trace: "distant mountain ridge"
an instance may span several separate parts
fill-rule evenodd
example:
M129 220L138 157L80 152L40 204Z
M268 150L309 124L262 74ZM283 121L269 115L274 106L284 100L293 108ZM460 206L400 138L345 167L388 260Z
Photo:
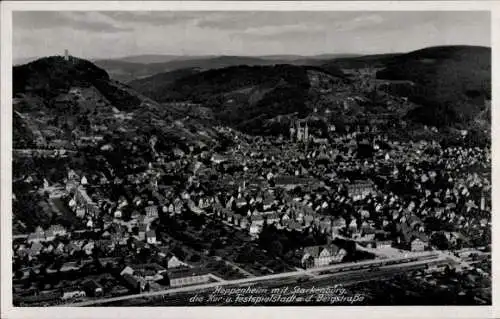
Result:
M201 69L216 69L240 65L250 65L248 66L261 65L290 64L295 65L310 65L315 66L320 65L326 60L338 57L343 58L357 56L349 54L323 54L315 56L284 55L244 56L232 56L228 55L218 56L194 56L154 55L134 56L117 59L105 59L95 60L94 63L108 72L113 79L126 82L150 76L157 73L168 72L180 69L200 68Z

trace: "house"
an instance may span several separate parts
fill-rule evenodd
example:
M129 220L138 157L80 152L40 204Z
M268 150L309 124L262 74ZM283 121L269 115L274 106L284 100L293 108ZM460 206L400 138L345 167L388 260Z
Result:
M183 206L183 201L180 199L178 198L174 200L174 213L176 214L180 214L184 205Z
M131 219L134 220L138 218L141 214L140 215L139 211L135 210L133 211L132 212L130 216Z
M354 200L358 200L363 198L370 194L374 191L374 183L370 180L357 180L347 186L348 195Z
M274 198L270 196L266 197L265 197L263 201L263 210L266 211L270 210L272 207L274 203Z
M171 202L168 206L168 212L170 213L174 213L175 211L174 204L172 203Z
M34 232L29 234L27 238L27 242L30 243L41 242L46 240L45 237L45 232L39 225Z
M77 207L75 212L77 217L79 218L83 218L85 216L86 212L85 208L81 206L79 206Z
M239 226L240 228L245 229L247 228L248 222L248 221L247 217L239 215L236 216L238 216Z
M82 247L82 249L87 255L91 255L94 248L94 246L95 246L93 241L91 241L87 243Z
M377 248L391 248L392 246L392 240L386 239L384 240L377 240L376 243Z
M259 215L254 215L249 218L250 219L249 224L249 232L251 235L255 235L259 233L260 233L264 223L264 220L263 216Z
M302 227L302 225L296 221L291 219L289 219L284 223L284 227L289 231L301 231Z
M340 230L344 229L346 226L346 222L345 218L341 217L334 219L332 223L332 232L335 234L339 234Z
M68 300L80 297L82 297L86 296L86 294L84 290L82 288L78 287L68 287L62 289L62 294L61 299L64 300Z
M122 276L123 280L125 284L131 291L135 293L139 293L143 292L146 289L147 285L147 281L139 277L134 276L127 273Z
M233 223L233 222L235 218L235 213L231 211L227 210L225 211L225 215L224 217L228 223Z
M120 273L120 276L123 276L127 274L132 275L134 274L134 269L131 267L130 266L126 266Z
M28 254L30 257L35 256L39 254L40 254L41 250L42 250L43 246L40 242L33 242L31 246L28 250Z
M107 230L105 230L105 231L101 233L101 238L106 239L111 239L111 233Z
M176 268L178 267L187 266L184 262L180 261L175 255L171 255L168 260L167 265L168 269Z
M138 227L138 239L141 240L145 240L147 228L147 225L145 224L139 224Z
M134 270L134 277L141 278L148 282L161 280L163 277L167 270L163 267L156 263L148 263L146 264L140 264L134 265L132 266Z
M136 223L137 225L144 224L146 219L145 215L139 215L136 220Z
M92 218L89 217L87 221L86 226L88 228L93 228L94 223L93 222Z
M48 230L45 233L45 241L53 241L55 238L55 236L53 232Z
M334 244L331 244L326 246L312 246L304 248L301 260L301 266L304 268L318 267L340 262L345 257L347 253L345 249L341 248Z
M228 160L223 156L218 154L214 154L213 156L212 154L211 161L216 164L220 164L225 162Z
M317 227L321 233L330 233L332 228L332 223L331 219L327 218L323 218L325 219L320 220Z
M99 297L103 295L103 289L101 285L94 280L89 280L83 283L83 289L85 292L87 296L94 297Z
M148 244L156 244L156 233L154 231L150 230L145 233L146 240Z
M370 241L374 240L376 232L375 231L372 227L368 225L369 226L362 226L361 231L361 237L363 240Z
M215 202L212 208L212 209L215 214L215 215L220 217L222 214L224 208L223 207L220 203L221 202Z
M65 246L62 242L58 242L60 243L55 247L54 252L55 254L60 255L64 253Z
M358 224L356 219L354 217L350 222L348 226L349 231L354 232L352 233L357 233L358 231Z
M262 229L262 226L257 224L249 224L249 234L252 235L256 235L260 233Z
M181 158L185 156L185 152L182 150L178 148L174 148L173 151L174 156L178 158Z
M67 233L66 229L63 226L59 225L53 225L49 227L48 231L52 231L55 236L65 236Z
M252 224L258 225L259 226L263 226L265 221L264 217L261 215L252 215L249 219L249 223Z
M302 220L304 227L308 227L312 225L314 221L314 219L315 219L313 215L308 214L308 215L303 216L302 219Z
M158 210L157 206L149 206L145 208L146 212L146 217L152 219L158 218Z
M114 213L114 218L119 219L121 219L123 214L122 215L122 211L119 209L117 209Z
M265 220L267 225L271 225L279 222L280 220L278 214L273 212L274 213L268 214L265 216Z
M244 206L247 205L247 201L243 198L238 198L236 201L236 205L239 209L240 208Z
M288 224L289 221L291 220L290 213L286 212L282 214L280 218L280 222L277 225L278 228L281 229L285 228Z
M168 277L170 281L170 287L178 287L190 285L194 285L206 283L210 280L210 275L206 270L199 268L187 268L181 267L183 268L178 268L168 271Z
M415 252L419 252L424 251L426 245L425 241L424 243L420 238L414 238L410 243L410 250Z
M53 244L49 244L49 245L45 247L44 252L48 252L49 253L53 251L55 247L54 246Z

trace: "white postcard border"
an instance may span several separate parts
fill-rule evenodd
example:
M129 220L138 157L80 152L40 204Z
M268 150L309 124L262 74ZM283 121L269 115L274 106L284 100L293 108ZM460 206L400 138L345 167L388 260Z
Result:
M1 8L1 172L0 202L1 240L1 318L131 318L147 316L177 318L212 318L229 317L248 318L263 317L267 318L282 317L290 318L335 316L335 318L350 318L354 317L375 318L500 318L500 310L494 298L499 299L498 282L498 273L500 269L499 252L495 247L492 253L493 263L493 306L462 306L410 307L402 306L380 307L365 306L339 307L144 307L113 307L73 308L69 307L33 308L12 308L12 253L11 249L12 221L11 209L12 123L12 11L18 10L29 11L119 11L151 11L155 10L188 11L272 11L450 11L491 11L493 60L492 65L492 92L493 96L492 119L492 163L500 163L500 140L494 136L500 136L499 119L500 114L497 110L500 105L500 63L498 54L500 35L500 3L495 1L338 1L334 2L324 1L223 1L63 1L1 1ZM496 244L500 242L499 224L500 218L493 213L499 210L500 192L496 187L500 182L500 173L497 165L492 164L492 173L492 242Z

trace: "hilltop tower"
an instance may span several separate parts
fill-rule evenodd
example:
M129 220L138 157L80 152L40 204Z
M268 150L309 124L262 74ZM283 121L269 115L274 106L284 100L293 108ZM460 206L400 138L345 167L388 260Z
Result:
M64 53L64 57L65 61L69 61L69 54L68 49L65 49Z

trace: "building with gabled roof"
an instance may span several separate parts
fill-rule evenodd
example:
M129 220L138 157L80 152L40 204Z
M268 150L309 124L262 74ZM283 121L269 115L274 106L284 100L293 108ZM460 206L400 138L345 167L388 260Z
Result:
M329 245L304 247L301 260L301 266L304 268L318 267L328 265L332 263L337 263L342 261L342 260L347 254L346 250L334 244Z
M155 205L150 205L152 206L147 206L145 209L146 213L146 217L149 218L158 218L158 207Z

